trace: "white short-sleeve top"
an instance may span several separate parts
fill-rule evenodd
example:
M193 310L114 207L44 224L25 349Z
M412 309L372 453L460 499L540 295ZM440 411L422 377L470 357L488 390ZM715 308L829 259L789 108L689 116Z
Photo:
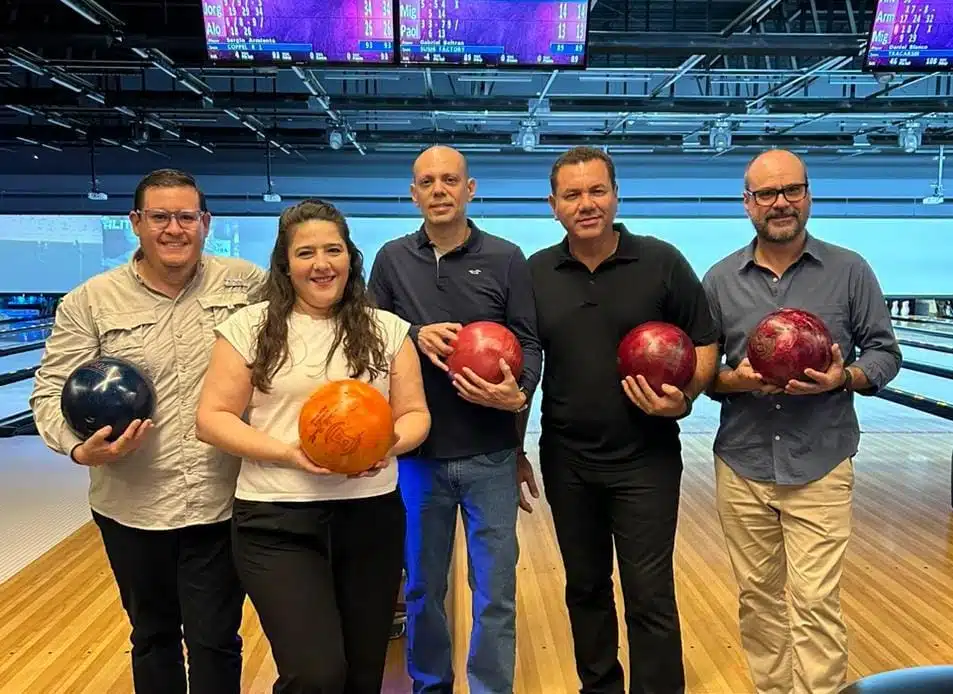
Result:
M288 319L288 358L272 379L270 393L264 393L254 388L245 419L251 426L287 443L298 442L298 418L301 408L311 394L325 382L350 378L342 346L338 347L326 371L327 356L334 339L335 320L318 318L294 311ZM311 501L370 497L388 493L396 489L397 477L396 461L374 477L350 479L344 475L318 475L271 462L242 458L235 498L256 501ZM216 332L229 342L249 364L254 360L259 331L269 303L261 302L240 309L217 327ZM408 333L409 323L390 312L370 308L385 338L387 363L391 364ZM369 382L367 373L361 376L389 399L390 376L386 373Z

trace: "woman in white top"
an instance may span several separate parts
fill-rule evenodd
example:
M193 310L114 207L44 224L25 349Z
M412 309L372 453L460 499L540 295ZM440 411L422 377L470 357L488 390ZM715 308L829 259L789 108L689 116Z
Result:
M233 549L242 582L259 616L279 671L273 691L285 694L378 694L381 688L387 648L403 568L404 510L396 488L395 456L418 447L428 435L430 424L416 349L407 336L409 324L393 314L371 307L365 289L362 254L351 240L346 220L336 208L319 200L307 200L283 211L262 301L239 310L219 326L198 409L198 438L242 458L233 514ZM398 441L383 461L361 476L338 475L315 465L300 449L296 422L302 405L319 384L352 377L369 382L390 400Z

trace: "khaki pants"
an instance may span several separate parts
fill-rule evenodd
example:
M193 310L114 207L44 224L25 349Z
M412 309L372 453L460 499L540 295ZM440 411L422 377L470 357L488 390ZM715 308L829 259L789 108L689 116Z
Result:
M847 635L840 604L840 585L844 555L851 532L851 504L854 481L853 460L846 459L822 479L800 486L785 486L752 481L738 475L716 455L716 487L717 507L735 577L739 586L739 616L742 641L757 694L832 694L845 684L848 664ZM785 599L785 587L791 604Z

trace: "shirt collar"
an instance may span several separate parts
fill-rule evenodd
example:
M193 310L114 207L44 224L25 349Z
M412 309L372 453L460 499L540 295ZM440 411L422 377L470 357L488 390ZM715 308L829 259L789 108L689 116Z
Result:
M144 256L141 247L138 247L131 255L126 267L135 281L144 287L149 288L139 271L137 263ZM198 285L203 281L208 262L206 254L204 252L200 257L196 271L183 288L182 294L191 288Z
M612 225L613 230L619 233L619 240L615 251L603 263L608 263L618 261L636 261L639 256L639 245L638 238L628 230L623 223L617 222ZM569 245L569 238L567 233L560 244L555 266L560 267L566 264L579 262L572 256Z
M479 251L482 245L483 231L468 217L467 222L469 233L467 239L459 246L450 252L474 252ZM421 249L429 247L432 248L433 244L426 232L425 226L422 222L415 235L415 240L417 247Z
M810 234L806 233L805 245L795 263L799 262L803 257L807 256L819 263L823 265L826 253L821 242ZM756 264L754 254L757 242L757 236L743 250L741 256L741 262L737 270L741 272Z

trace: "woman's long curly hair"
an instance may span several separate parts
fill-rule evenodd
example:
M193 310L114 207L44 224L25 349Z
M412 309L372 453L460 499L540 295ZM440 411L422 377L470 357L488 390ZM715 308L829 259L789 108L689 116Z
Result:
M325 364L327 370L337 349L342 345L351 378L358 378L367 372L372 380L389 369L385 353L385 339L371 312L373 307L366 290L362 254L353 241L344 215L330 203L317 199L308 199L284 210L279 220L278 234L271 257L268 278L257 300L269 302L265 319L259 330L255 360L251 366L253 386L262 392L270 392L272 379L288 358L288 324L297 298L289 275L289 253L295 231L303 223L315 220L333 222L337 227L349 254L349 276L341 299L332 309L331 316L336 322L334 339Z

